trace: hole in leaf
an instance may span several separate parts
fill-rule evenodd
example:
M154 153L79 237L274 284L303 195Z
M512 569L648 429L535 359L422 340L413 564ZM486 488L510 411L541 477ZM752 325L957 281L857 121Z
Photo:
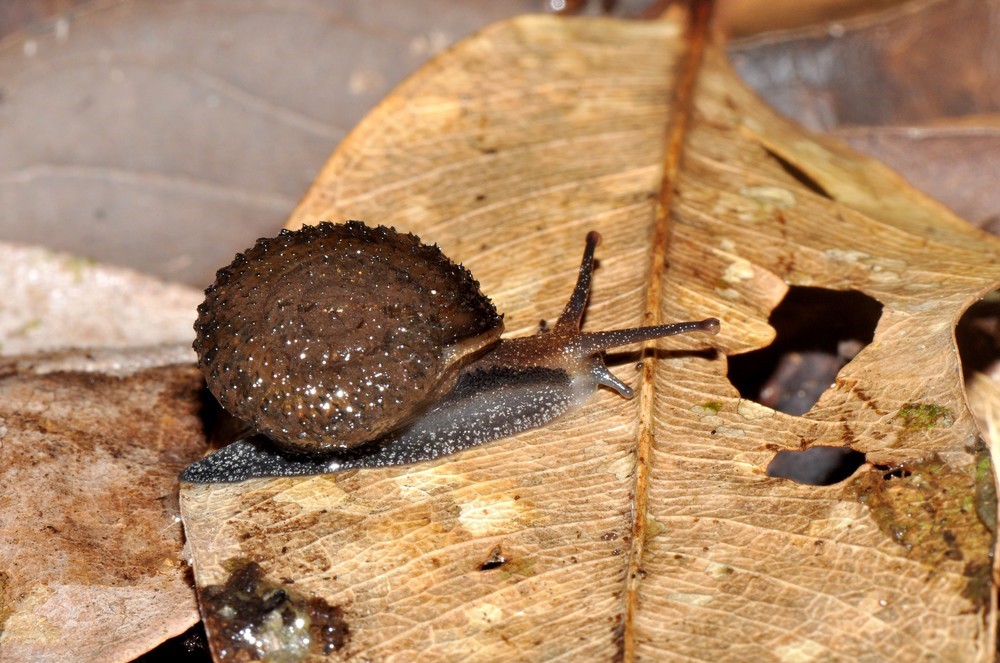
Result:
M783 450L776 453L766 470L767 477L782 478L808 485L825 486L834 484L849 478L866 460L864 454L848 447L815 446L804 450Z
M776 340L766 348L729 357L729 379L743 397L788 414L799 415L806 413L833 382L838 372L872 340L875 327L881 315L882 305L874 299L858 291L838 291L821 288L793 286L779 305L772 312L768 322L776 329Z
M197 623L186 632L167 640L151 650L133 660L133 663L213 663L208 644L207 638L202 621Z
M1000 291L994 291L969 307L961 317L956 327L956 340L964 377L967 384L977 372L983 373L995 381L1000 381Z
M912 471L903 465L890 466L888 465L874 465L875 469L882 472L882 479L885 481L889 481L895 479L906 479L912 475Z

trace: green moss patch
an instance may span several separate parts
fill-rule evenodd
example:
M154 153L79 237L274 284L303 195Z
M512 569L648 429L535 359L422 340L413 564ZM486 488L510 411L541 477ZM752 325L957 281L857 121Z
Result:
M852 485L859 502L867 506L880 530L906 550L907 557L918 560L936 569L958 561L966 578L965 595L982 608L989 600L990 552L993 546L993 533L984 525L977 507L977 494L981 493L983 482L971 473L954 469L935 454L891 468L877 468L859 477ZM981 472L977 464L976 473Z
M704 402L699 406L704 410L712 414L718 414L719 411L721 411L724 405L720 402L716 401L710 401L708 402Z
M907 403L897 412L897 417L902 419L904 426L909 429L920 430L927 430L939 427L950 427L954 422L954 416L951 410L939 405L927 403Z

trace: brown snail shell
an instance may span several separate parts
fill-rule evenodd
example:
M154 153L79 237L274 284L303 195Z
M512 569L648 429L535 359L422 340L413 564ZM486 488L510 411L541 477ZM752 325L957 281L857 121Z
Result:
M502 318L467 269L450 261L437 247L422 244L416 236L353 221L342 224L323 223L263 239L218 272L216 282L208 288L195 325L197 336L194 346L209 387L224 408L285 449L305 453L357 446L400 426L455 382L456 371L474 354L495 341L503 330Z

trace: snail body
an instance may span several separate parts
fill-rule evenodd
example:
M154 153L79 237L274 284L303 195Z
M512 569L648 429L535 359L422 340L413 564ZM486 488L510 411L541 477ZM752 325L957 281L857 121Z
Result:
M262 240L219 272L199 310L194 347L209 388L224 408L260 434L230 445L188 467L181 479L194 482L229 482L264 476L293 476L412 463L435 458L543 425L584 402L603 384L629 399L633 391L606 368L601 353L610 348L691 331L718 333L718 319L600 332L584 332L579 328L589 296L594 252L601 236L589 232L576 286L558 321L548 330L526 338L501 338L503 320L470 273L412 235L353 221L342 224L323 223Z

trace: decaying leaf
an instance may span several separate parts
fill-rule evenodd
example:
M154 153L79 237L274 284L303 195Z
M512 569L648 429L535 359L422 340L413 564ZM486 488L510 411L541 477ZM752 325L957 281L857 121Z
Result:
M195 366L169 365L112 375L96 372L34 371L7 362L0 378L0 438L2 451L0 521L0 659L15 661L127 661L196 623L198 617L187 566L181 555L183 538L176 500L177 472L205 452L201 406L203 381ZM131 364L133 359L119 356L119 365Z
M177 473L204 452L202 379L192 365L191 326L200 293L119 268L95 265L90 261L37 249L0 245L0 288L4 293L0 326L0 396L0 586L0 661L127 661L196 623L198 615L187 566L181 555L183 540L177 504Z
M190 343L195 308L202 295L193 289L163 282L130 270L96 264L91 260L41 249L0 243L0 292L4 293L0 305L0 355L21 355L64 348L106 347L140 347L158 344Z
M850 128L838 130L833 134L853 147L879 159L903 174L910 183L945 203L963 218L995 234L1000 233L1000 193L993 185L1000 176L1000 160L997 156L1000 139L1000 116L988 115L957 122L901 127Z
M720 3L716 23L737 38L763 18L769 33L734 40L726 49L742 78L783 114L808 127L828 130L857 149L888 164L919 189L937 198L966 220L996 232L997 195L993 184L1000 175L996 155L998 95L996 22L997 0L932 0L915 2L815 3L767 4L742 1ZM788 11L812 22L781 20ZM774 32L783 25L794 29Z
M182 487L181 506L204 609L238 583L260 604L245 626L257 635L302 601L319 600L347 640L305 648L306 630L280 643L296 660L329 655L367 659L582 659L817 660L835 658L993 660L992 523L975 500L994 479L964 399L952 328L965 306L1000 283L999 244L910 187L885 167L782 121L743 87L697 19L689 35L678 21L644 23L531 17L496 25L440 56L392 94L340 145L289 224L358 218L415 232L470 268L505 315L509 332L523 335L557 314L574 278L575 257L589 228L605 235L586 326L595 329L715 315L724 320L714 353L690 338L659 342L637 372L627 363L617 373L639 387L640 398L627 402L610 393L550 426L421 466L306 478ZM851 359L808 414L794 417L748 401L727 379L728 358L763 347L775 337L767 319L792 286L858 291L882 304L871 342ZM847 481L819 488L765 475L776 450L852 446L869 460ZM209 635L218 658L234 646L209 613Z
M191 0L88 0L85 7L70 10L80 2L38 0L36 13L60 15L48 25L32 25L0 42L0 196L0 237L66 251L203 288L248 238L273 234L324 161L331 147L400 79L435 52L488 21L537 8L537 0L461 3L439 0L326 1L219 0L208 3ZM0 5L0 22L24 16L26 0L8 0Z
M995 65L1000 50L995 35L997 27L995 15L1000 4L995 0L936 0L864 2L865 12L847 2L794 3L795 7L828 19L781 32L769 32L730 43L728 51L740 76L784 114L813 129L829 129L852 126L897 126L996 111L1000 106ZM740 25L739 13L765 15L758 0L724 2L723 30L746 34L749 24ZM783 23L776 16L778 20L763 20L772 31Z

